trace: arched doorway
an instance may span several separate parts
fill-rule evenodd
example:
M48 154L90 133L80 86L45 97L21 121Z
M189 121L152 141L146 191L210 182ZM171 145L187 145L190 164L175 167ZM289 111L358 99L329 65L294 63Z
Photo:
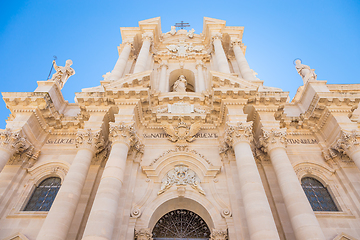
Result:
M182 209L178 209L169 212L162 216L157 222L154 227L152 232L154 240L209 240L211 232L209 228L205 221L198 215L190 210Z

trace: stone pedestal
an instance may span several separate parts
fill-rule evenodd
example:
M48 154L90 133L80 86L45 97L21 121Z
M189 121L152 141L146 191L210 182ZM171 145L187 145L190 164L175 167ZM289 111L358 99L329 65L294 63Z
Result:
M145 33L142 35L143 39L143 43L137 59L133 73L137 73L142 72L145 70L149 54L152 38L152 34L150 33Z
M290 218L292 227L297 240L314 240L325 239L324 235L308 200L297 177L288 157L285 149L286 145L286 129L281 130L263 130L263 136L261 141L267 149L271 159L285 204L288 213Z
M128 41L123 43L125 45L116 63L114 68L111 73L109 80L117 80L123 76L125 68L126 68L127 61L128 61L132 46L132 43Z
M96 148L95 146L99 146L102 140L100 135L100 131L95 133L91 132L90 129L87 131L82 131L77 134L76 143L79 149L66 176L49 212L42 227L41 228L36 239L39 240L65 240L67 235L78 204L88 171L92 159Z
M261 180L258 170L250 145L250 141L252 141L252 122L245 123L239 123L235 126L229 126L227 133L231 140L235 154L238 171L240 185L240 189L242 197L251 240L276 239L280 239L276 227L268 201Z

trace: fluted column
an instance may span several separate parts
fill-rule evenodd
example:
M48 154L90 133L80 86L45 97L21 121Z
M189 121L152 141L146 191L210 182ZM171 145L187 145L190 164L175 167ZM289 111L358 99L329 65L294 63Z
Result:
M123 76L125 68L129 58L132 47L132 43L131 41L127 41L123 43L124 45L124 47L116 63L114 68L111 73L109 80L117 80Z
M286 147L286 129L268 130L263 130L263 137L259 139L262 145L266 147L271 159L285 204L288 213L290 218L292 227L294 231L297 240L314 240L325 239L324 235L308 200L297 177L295 172L287 155L285 147Z
M256 80L256 79L253 72L250 68L241 48L242 43L241 40L237 40L239 39L232 41L231 45L233 48L234 54L240 70L241 74L245 80Z
M133 73L137 73L142 72L145 70L148 59L151 43L153 34L151 33L145 33L142 35L143 41L143 43L137 59Z
M104 143L99 131L94 134L89 128L88 130L80 131L77 136L76 140L76 144L79 149L65 178L59 191L44 222L36 239L39 240L65 240L76 210L81 194L89 168L92 159L96 148Z
M25 139L20 136L20 131L12 131L9 129L4 129L6 130L1 130L0 135L0 173L8 161L13 155L16 152L21 150L25 145Z
M215 51L216 63L217 61L219 71L225 73L230 73L230 70L226 55L223 48L221 40L222 35L219 33L213 36L213 43Z
M135 230L135 236L137 240L151 240L153 239L152 236L151 230L148 228L141 228L143 229Z
M128 151L131 143L136 145L134 147L141 151L142 146L137 139L132 125L126 125L123 123L112 123L110 127L110 138L112 142L112 148L103 173L88 220L83 236L83 240L111 240L115 223L120 195L121 188L123 183L125 169Z
M239 177L240 189L242 197L251 240L279 239L279 237L274 220L258 170L251 148L250 143L253 137L252 132L252 122L248 122L244 123L239 123L235 126L228 126L226 139L232 143L235 154Z
M336 149L339 151L343 150L354 162L360 171L360 133L355 130L354 130L350 132L344 131L341 132L341 137L336 143L334 147Z
M204 64L202 60L197 60L196 64L197 74L198 75L197 79L198 83L197 85L198 89L194 89L197 91L195 92L201 92L206 90L205 81L203 74L203 70Z
M167 76L167 71L168 67L167 62L166 60L162 60L160 64L160 75L159 90L162 92L168 92L169 86L169 82Z

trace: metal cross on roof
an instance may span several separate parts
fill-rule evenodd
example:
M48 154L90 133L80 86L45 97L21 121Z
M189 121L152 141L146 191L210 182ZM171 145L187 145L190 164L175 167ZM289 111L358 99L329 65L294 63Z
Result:
M175 23L175 25L174 26L178 28L183 29L187 27L190 27L189 23L185 23L182 21L179 23Z

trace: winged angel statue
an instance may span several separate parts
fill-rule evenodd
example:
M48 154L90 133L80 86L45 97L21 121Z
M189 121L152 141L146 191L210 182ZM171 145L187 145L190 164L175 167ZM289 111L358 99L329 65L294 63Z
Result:
M190 126L188 126L185 122L181 121L178 125L174 127L172 124L167 123L163 123L162 125L164 130L168 135L168 139L173 142L177 142L177 146L187 146L188 143L193 141L195 139L195 135L198 133L201 127L201 123L197 122L195 123Z

